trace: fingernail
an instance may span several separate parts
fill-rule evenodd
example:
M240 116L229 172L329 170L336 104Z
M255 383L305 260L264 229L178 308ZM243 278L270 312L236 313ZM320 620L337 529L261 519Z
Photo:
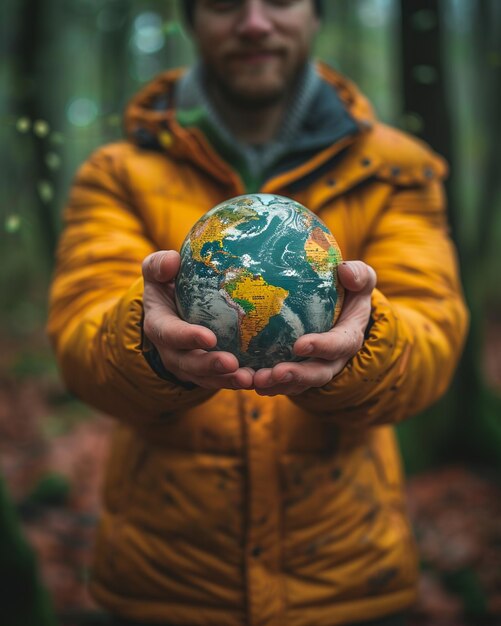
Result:
M300 351L302 355L306 354L309 354L313 352L313 346L311 343L303 346Z
M148 263L148 272L153 276L154 280L159 280L159 271L157 257L154 255L152 255L149 260Z
M286 373L281 379L280 382L285 383L287 382L291 382L293 379L293 375L289 372L290 373Z
M350 268L351 270L355 281L358 282L358 281L360 277L360 273L358 268L357 265L351 265Z

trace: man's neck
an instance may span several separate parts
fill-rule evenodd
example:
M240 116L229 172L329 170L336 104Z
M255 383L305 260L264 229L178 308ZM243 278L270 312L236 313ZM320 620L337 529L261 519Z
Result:
M174 105L180 112L197 111L209 126L206 130L211 129L229 146L253 147L277 146L279 142L283 146L295 136L311 102L321 85L321 81L313 65L309 64L298 78L293 88L279 100L267 103L267 106L255 107L245 106L217 89L216 81L207 79L202 66L198 63L184 75L176 86Z
M253 108L245 107L240 107L224 98L222 94L215 90L211 90L211 99L221 118L238 141L254 145L261 145L272 141L277 135L284 118L288 99L284 98L279 101Z

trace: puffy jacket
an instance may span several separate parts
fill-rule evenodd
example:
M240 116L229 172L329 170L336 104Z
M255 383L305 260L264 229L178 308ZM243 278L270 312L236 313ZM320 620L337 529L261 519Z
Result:
M402 473L392 425L432 404L447 388L461 348L468 320L459 285L455 253L448 235L442 179L446 172L445 162L422 143L375 120L369 104L352 83L323 65L318 66L324 80L338 95L359 129L266 180L259 190L293 197L319 215L336 236L345 259L362 259L376 269L379 284L372 297L372 322L361 350L329 384L296 397L261 397L252 391L190 389L156 375L143 355L141 261L153 250L179 249L192 224L216 203L246 191L240 175L218 154L200 128L181 125L174 109L151 106L160 97L168 96L180 72L164 73L133 100L127 113L128 140L101 148L80 168L69 197L50 300L49 331L66 385L79 398L117 419L104 490L104 504L96 543L91 592L109 610L134 620L183 626L333 626L395 613L414 603L418 560L402 494Z

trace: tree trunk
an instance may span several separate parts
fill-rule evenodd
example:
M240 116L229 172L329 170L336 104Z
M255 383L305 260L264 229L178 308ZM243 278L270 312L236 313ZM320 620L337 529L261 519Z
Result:
M453 154L447 97L444 81L444 68L442 52L442 23L439 8L439 0L400 0L401 31L403 106L407 130L428 143L436 151L445 157L454 171L452 162ZM418 419L409 421L400 425L398 430L406 461L406 467L409 473L420 471L445 459L443 443L451 429L455 408L454 396L450 393L434 407L423 413ZM446 184L447 196L451 198L451 184L449 179ZM451 224L455 221L452 211L449 211Z
M501 178L499 174L499 138L501 138L501 72L499 66L501 62L501 29L500 20L496 18L496 8L493 2L486 0L477 0L474 24L475 75L476 79L475 92L480 96L477 102L478 116L485 141L484 165L482 168L483 176L476 213L478 226L476 241L471 252L473 258L481 261L483 266L489 251L489 246L497 209L501 200Z
M492 402L484 387L481 369L481 350L483 343L483 311L484 299L481 267L487 258L487 243L492 230L501 181L495 156L498 146L491 138L501 136L501 81L498 68L496 78L488 65L488 59L496 59L499 52L499 33L495 32L494 5L488 0L478 0L475 4L475 16L477 51L474 73L478 81L479 93L475 114L476 128L487 132L484 165L481 169L483 179L479 183L476 231L473 245L458 247L465 294L471 314L470 331L453 386L447 396L416 423L404 424L401 433L403 444L407 442L411 455L416 439L429 448L427 462L432 463L448 460L497 464L501 445L501 434L492 419ZM419 123L414 128L416 134L448 159L452 172L445 186L450 200L449 216L453 237L459 243L459 217L463 209L453 156L450 118L444 74L443 54L442 3L438 0L401 0L404 105L407 118Z
M401 35L403 64L402 68L403 102L405 117L412 118L415 123L412 129L415 135L427 142L451 163L453 155L451 138L450 115L444 79L444 67L442 49L442 26L439 0L401 0Z
M40 51L43 38L42 31L46 12L43 0L21 0L19 8L19 27L17 37L14 42L14 53L17 63L14 72L23 87L14 105L16 114L26 116L31 122L33 131L32 138L32 160L29 165L29 174L25 183L32 188L31 200L36 210L45 250L49 264L52 265L57 238L57 230L53 205L53 175L47 163L47 155L50 150L49 140L50 124L50 117L47 104L48 100L47 94L50 90L50 85L45 82L41 72L41 58Z
M132 13L130 0L122 0L110 4L104 9L108 11L107 18L110 27L103 32L100 37L100 45L101 61L99 69L100 73L101 94L102 130L103 137L109 140L115 140L117 131L121 126L121 120L126 103L130 96L131 80L128 70L131 65L129 46Z
M497 6L488 0L476 0L473 24L475 92L477 96L474 113L478 131L484 147L479 170L478 191L475 208L476 226L474 236L462 248L460 257L464 282L465 294L470 310L470 331L457 377L457 388L461 393L461 401L458 406L457 430L460 454L465 455L482 464L501 465L501 427L499 418L501 404L485 386L482 369L482 349L485 341L484 337L486 297L484 277L490 258L496 215L501 203L501 180L498 161L499 144L494 139L501 137L501 74L498 64L501 57L501 27L495 18Z

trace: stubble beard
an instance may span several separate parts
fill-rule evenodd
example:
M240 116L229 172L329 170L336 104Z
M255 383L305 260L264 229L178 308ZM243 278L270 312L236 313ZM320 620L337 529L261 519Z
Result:
M296 83L296 78L292 80L283 79L282 84L270 85L261 90L246 86L235 85L225 77L221 76L207 68L206 77L208 89L214 93L228 105L244 111L257 112L277 105L285 101L293 90Z

